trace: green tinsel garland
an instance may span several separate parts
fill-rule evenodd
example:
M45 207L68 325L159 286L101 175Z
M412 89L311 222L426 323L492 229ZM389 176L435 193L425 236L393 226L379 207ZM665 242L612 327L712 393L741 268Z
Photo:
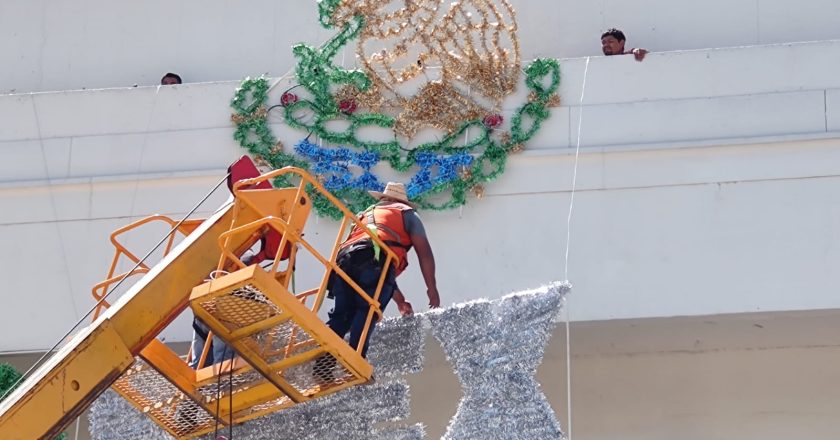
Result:
M17 381L22 377L21 373L8 363L2 363L0 366L0 396L5 395L7 391L13 388ZM61 433L55 440L66 440L66 433Z
M486 127L482 120L466 120L454 131L437 142L423 144L412 150L405 149L398 140L383 142L363 141L357 135L359 129L370 126L394 129L395 118L381 113L342 113L332 91L348 83L363 92L370 87L371 81L361 70L347 70L333 65L332 61L339 49L358 35L364 24L364 18L357 15L342 25L341 31L321 48L300 44L292 49L299 61L296 72L300 84L312 97L287 104L282 108L284 120L289 126L314 134L324 141L376 152L398 172L407 172L414 166L417 153L430 152L441 154L469 153L475 156L473 164L458 180L436 186L414 198L417 205L425 209L443 210L465 205L468 192L481 188L482 184L498 177L504 170L508 154L518 151L540 130L541 124L550 114L549 110L560 83L560 67L556 59L536 59L525 70L525 84L532 92L528 102L519 107L512 117L510 134L499 139L493 137L491 128ZM236 125L235 140L252 154L275 168L294 166L309 170L309 163L281 150L267 123L268 81L263 77L243 80L231 103L234 113L232 118ZM347 189L334 193L354 212L362 211L374 201L365 190ZM326 199L309 190L317 214L336 219L341 218L342 213ZM319 3L320 21L326 28L335 27L330 17L339 0L324 0ZM327 124L337 119L350 123L344 131L329 131ZM465 145L456 145L456 141L469 130L471 140ZM446 193L450 192L449 199L440 204L431 200ZM274 183L280 187L291 184L287 179L279 179ZM311 121L301 120L301 115L312 115Z

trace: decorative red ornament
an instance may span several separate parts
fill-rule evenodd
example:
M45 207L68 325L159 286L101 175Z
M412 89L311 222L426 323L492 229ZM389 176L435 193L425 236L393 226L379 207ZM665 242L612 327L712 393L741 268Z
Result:
M483 120L483 124L487 127L492 129L500 126L503 122L503 117L499 114L492 114L484 117Z
M357 109L357 105L355 100L350 99L346 99L339 102L339 111L346 114L350 114L354 113Z
M294 103L298 101L298 96L293 93L289 92L286 92L281 95L281 100L280 98L281 105L286 106L287 106Z

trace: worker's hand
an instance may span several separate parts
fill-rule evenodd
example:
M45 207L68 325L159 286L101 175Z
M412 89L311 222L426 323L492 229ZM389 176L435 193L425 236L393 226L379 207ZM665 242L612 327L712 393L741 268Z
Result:
M253 264L258 264L265 260L265 253L261 250L255 254L249 254L243 257L241 260L247 267Z
M398 309L401 315L405 317L405 316L409 316L413 315L413 308L410 302L406 301L401 302L403 303L398 303Z
M632 50L635 60L641 62L645 57L645 56L648 52L647 50L639 48L636 48Z
M429 299L429 308L436 308L440 307L440 299L439 294L436 287L432 287L427 289L427 295Z

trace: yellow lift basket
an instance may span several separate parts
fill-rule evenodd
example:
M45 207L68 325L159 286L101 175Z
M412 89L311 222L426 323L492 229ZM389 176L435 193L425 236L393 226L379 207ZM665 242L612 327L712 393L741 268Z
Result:
M352 348L319 318L318 313L325 299L327 283L332 273L343 278L370 306L361 341L366 340L372 321L382 316L378 301L388 268L395 259L395 254L351 212L316 180L303 170L287 167L250 179L242 180L233 184L234 204L229 228L218 236L219 263L209 280L184 293L182 306L171 312L169 323L187 307L236 353L236 358L197 370L190 369L184 357L153 337L135 358L135 363L113 383L112 388L176 438L191 438L211 432L217 427L244 422L370 380L374 369L361 355L362 342L356 350ZM361 228L384 250L385 261L377 288L372 296L365 293L334 261L349 225ZM330 256L321 255L304 237L304 228L312 207L310 195L333 203L343 214ZM289 286L300 252L308 252L324 269L319 286L298 294L290 293ZM123 256L136 263L140 260L118 242L117 236L153 220L172 221L161 216L153 216L116 231L111 237L117 250L106 280L94 286L94 297L101 300L106 289L122 276L114 274L118 259ZM281 235L279 250L272 264L264 268L258 264L244 265L242 255L270 231ZM282 175L298 182L296 187L255 189ZM175 259L166 270L188 273L199 270L188 266L178 267ZM196 229L194 220L179 229L186 235ZM207 354L208 342L203 353L190 353L203 361ZM150 269L142 265L136 272L145 273ZM281 256L287 247L291 252Z

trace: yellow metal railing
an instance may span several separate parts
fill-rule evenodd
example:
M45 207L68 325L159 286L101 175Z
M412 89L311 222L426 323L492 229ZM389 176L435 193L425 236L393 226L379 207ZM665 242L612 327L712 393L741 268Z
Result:
M199 237L213 240L217 246L214 252L204 251L207 258L217 259L216 272L222 274L193 288L188 303L196 315L238 355L234 359L196 370L189 368L184 358L150 335L148 343L139 352L136 364L117 380L113 388L176 438L189 438L208 433L215 424L235 424L368 381L373 373L372 367L361 355L373 321L383 315L378 300L392 262L397 261L394 252L316 180L300 169L285 168L233 184L235 203L213 236ZM341 277L369 306L364 329L357 348L353 349L320 320L317 314L324 302L330 276ZM335 263L339 250L349 226L360 228L383 250L383 267L375 291L369 294ZM312 207L310 195L325 198L339 208L343 215L329 255L320 253L304 236L304 227ZM163 221L174 228L174 222L164 216L151 216L115 231L112 238L116 251L106 280L94 287L94 297L100 301L111 285L124 276L146 273L151 270L119 242L119 235L152 221ZM289 287L300 250L308 252L325 270L317 286L297 294L290 292ZM270 267L242 262L243 254L269 233L280 235L279 246ZM169 276L197 278L205 277L209 268L200 269L176 259L161 270ZM294 177L299 184L290 188L251 189L247 187L279 176ZM120 257L140 264L130 274L114 274ZM186 356L200 356L199 365L204 365L212 333L202 353L190 353ZM179 298L168 313L178 313L188 302ZM194 222L177 229L186 235L196 227ZM175 238L170 238L164 253L169 253ZM154 278L160 268L155 267L147 278Z
M92 321L96 321L102 311L110 307L110 303L105 298L108 294L109 288L121 280L135 275L148 273L150 269L148 265L127 248L119 239L124 234L152 222L162 222L168 225L171 229L177 226L177 231L185 236L192 232L204 219L185 220L180 225L174 220L164 215L152 215L136 221L115 230L110 236L110 242L114 245L115 251L105 279L93 286L91 293L97 305L94 311ZM116 274L117 266L123 257L138 267L128 272ZM176 234L169 234L163 253L164 257L170 252L174 243Z
M240 189L279 177L292 174L301 179L296 189L295 200L300 200L304 195L306 186L310 185L319 194L325 197L334 205L339 208L343 215L329 259L323 256L305 240L300 235L300 231L290 230L289 222L279 218L264 218L256 223L265 222L283 235L279 248L283 250L290 234L294 243L299 243L304 247L327 268L319 286L311 310L317 312L322 305L326 295L326 288L331 272L335 273L351 286L355 292L369 304L370 308L357 350L361 354L374 315L383 316L379 306L379 296L391 263L396 260L396 254L375 234L362 224L355 214L348 210L344 204L323 187L321 183L303 170L293 167L285 167L251 179L242 180L233 184L233 191L237 201L241 201L257 211L265 209L246 197L240 197L246 191L256 191ZM384 251L386 256L382 271L373 298L369 295L336 264L336 258L349 224L361 229ZM280 252L279 250L272 266L272 271L276 270L280 262ZM299 204L294 202L288 215L291 219ZM227 246L222 245L223 254L230 258L230 253L226 251ZM241 269L245 264L235 259ZM284 287L288 287L288 278ZM220 243L224 240L220 236Z

